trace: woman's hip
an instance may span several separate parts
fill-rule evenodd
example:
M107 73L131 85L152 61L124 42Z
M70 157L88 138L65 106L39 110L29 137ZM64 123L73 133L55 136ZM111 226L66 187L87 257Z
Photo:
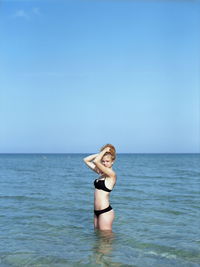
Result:
M99 210L95 210L94 208L94 213L98 218L99 215L110 211L114 209L110 206L112 205L109 205L107 208Z

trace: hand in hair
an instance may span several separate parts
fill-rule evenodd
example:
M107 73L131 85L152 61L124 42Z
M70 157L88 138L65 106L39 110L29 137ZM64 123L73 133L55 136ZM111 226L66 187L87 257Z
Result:
M108 146L104 148L103 151L108 152L110 152L111 148L110 150L110 146L109 148Z

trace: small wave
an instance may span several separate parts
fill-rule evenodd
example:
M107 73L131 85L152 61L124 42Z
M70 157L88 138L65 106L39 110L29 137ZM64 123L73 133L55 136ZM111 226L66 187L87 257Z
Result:
M185 212L174 210L162 210L163 213L171 214L176 215L181 215L185 214Z
M148 251L150 252L146 252L146 254L156 256L158 256L169 259L176 259L177 258L176 255L167 253L158 253L154 251Z
M37 170L33 169L25 169L16 168L12 169L13 171L20 172L34 172Z
M2 196L1 194L0 199L4 199L17 200L28 201L26 200L31 201L43 201L47 198L37 198L26 196Z
M71 266L71 264L69 264L69 260L68 260L64 258L53 256L47 255L49 256L42 256L35 252L29 253L31 252L18 252L8 255L4 256L2 263L7 265L8 266L57 266L57 264L67 266Z

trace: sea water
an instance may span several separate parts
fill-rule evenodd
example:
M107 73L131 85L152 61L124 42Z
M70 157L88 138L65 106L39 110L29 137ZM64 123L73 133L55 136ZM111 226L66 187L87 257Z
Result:
M115 212L115 217L112 233L93 230L93 201L94 193L93 180L99 176L84 164L83 159L87 154L0 154L0 267L21 266L116 266L161 267L174 266L187 267L200 266L200 154L118 154L117 159L113 167L117 174L117 183L110 195L110 202Z

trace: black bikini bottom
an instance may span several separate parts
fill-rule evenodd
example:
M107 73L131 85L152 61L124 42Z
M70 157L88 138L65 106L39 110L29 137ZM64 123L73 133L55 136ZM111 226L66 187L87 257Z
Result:
M107 212L113 209L112 208L110 205L106 208L101 210L94 210L94 213L98 218L100 214Z

